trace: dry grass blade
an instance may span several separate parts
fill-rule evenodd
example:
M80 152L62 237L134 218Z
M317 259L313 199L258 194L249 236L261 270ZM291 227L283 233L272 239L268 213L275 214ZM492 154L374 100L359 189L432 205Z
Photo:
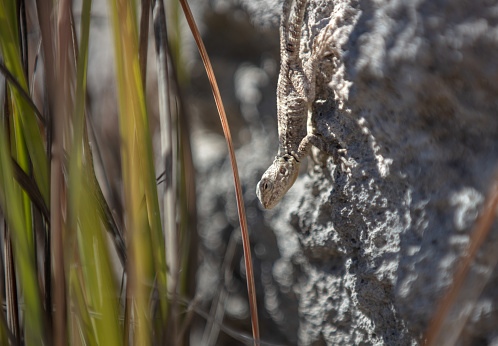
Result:
M8 327L7 324L6 317L4 314L0 314L0 324L3 329L0 341L4 344L5 344L9 341L10 341L10 345L20 345L20 342L18 342L15 336L12 332ZM9 340L7 342L6 338L7 339ZM5 331L5 336L4 334Z
M38 15L38 19L41 38L41 58L43 61L44 88L48 91L53 91L56 87L54 67L54 46L51 19L52 7L50 2L40 0L36 0L36 11ZM50 228L46 233L44 252L45 294L44 301L46 307L47 321L48 328L51 332L53 324L53 313L50 307L53 305L52 288L52 246L51 242L52 232ZM47 160L51 160L52 128L52 122L51 115L53 111L55 101L54 92L47 92L46 96L46 105L43 107L47 116L46 134L46 154Z
M255 288L249 238L241 187L235 155L229 127L221 97L210 61L204 45L190 9L186 0L180 0L186 18L199 50L209 79L224 132L229 151L235 185L238 211L241 228L245 261L247 279L248 293L250 302L252 325L254 341L254 345L259 345L259 326L257 314L257 309Z
M196 257L197 244L196 239L196 228L195 187L194 171L189 139L188 116L186 112L177 73L182 64L177 64L171 49L171 37L166 24L169 19L172 24L172 28L178 30L177 11L170 8L170 15L167 20L163 1L152 0L154 32L158 75L158 88L161 136L161 156L164 161L164 170L158 179L160 183L164 182L163 207L164 222L168 260L168 266L171 279L169 289L173 294L188 295L187 291L192 288L188 283L196 281L192 275L196 272L188 267ZM177 300L172 299L168 323L168 333L163 335L172 338L176 337L177 344L188 343L186 333L192 315L184 316L180 313Z
M426 334L426 345L440 345L442 336L441 332L446 321L448 314L453 306L469 272L471 265L476 257L478 251L481 247L488 234L495 219L498 205L498 177L496 177L484 206L484 210L477 220L472 232L467 253L462 259L457 271L454 276L454 279L448 291L442 300L432 320L429 325L429 328ZM458 337L460 328L452 328L451 333Z
M15 160L12 160L13 170L15 178L22 188L26 191L30 198L43 215L46 223L50 224L50 213L48 208L38 187L34 181L26 174Z
M231 280L231 272L233 269L233 261L238 241L236 239L236 233L232 232L230 236L222 266L221 271L224 275L224 280L220 282L212 303L210 314L209 312L210 319L207 320L207 323L202 340L202 344L208 346L215 345L223 320L228 293L225 287L229 285Z
M153 18L158 76L158 85L159 113L161 133L161 156L164 160L164 179L163 210L167 260L169 271L169 292L177 293L179 273L180 271L179 265L178 252L179 245L177 224L176 219L177 211L176 178L177 156L174 149L174 137L176 140L176 128L173 124L171 109L170 84L170 78L168 64L168 46L165 11L161 0L155 0L152 2L153 10ZM168 330L172 339L176 341L179 322L178 307L175 300L172 300L168 323L170 324Z
M53 263L55 280L54 278L55 306L53 331L55 345L64 345L66 341L66 322L67 318L66 307L66 281L64 247L63 235L65 226L62 207L67 197L63 178L64 136L70 102L70 95L67 89L63 87L70 79L70 63L69 50L72 42L71 38L70 17L71 5L69 0L62 0L59 4L59 9L57 27L57 68L55 72L57 87L54 91L58 94L53 120L53 135L50 180L51 190L50 203L52 234Z
M192 312L203 318L205 320L210 323L216 324L219 329L229 336L235 340L239 341L241 344L250 345L253 343L254 339L251 335L239 331L222 323L218 320L214 319L210 314L204 311L198 306L199 304L198 295L191 300L190 300L181 296L175 296L170 299L177 299L179 303L186 307L187 314L191 314ZM260 340L260 346L285 346L282 344L276 343ZM204 344L200 343L200 345L205 346Z

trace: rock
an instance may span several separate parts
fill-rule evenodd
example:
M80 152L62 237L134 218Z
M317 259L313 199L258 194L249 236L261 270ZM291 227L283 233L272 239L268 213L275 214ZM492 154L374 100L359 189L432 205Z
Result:
M245 87L233 94L241 112L239 133L250 132L239 143L237 154L244 188L258 285L263 340L287 344L314 345L376 344L397 345L415 344L420 341L468 246L470 233L495 177L498 149L498 6L492 2L441 1L342 1L310 0L303 30L302 55L307 56L311 42L329 24L335 36L331 55L321 63L313 112L318 131L329 139L335 137L347 150L348 167L318 153L280 204L273 211L262 211L253 192L257 182L277 151L274 97L277 69L268 68L277 60L265 50L257 59L254 44L250 62L239 58L230 70L235 91L239 84ZM457 321L445 336L446 343L457 337L463 345L496 342L497 294L495 289L498 233L494 227L471 270L452 313L470 316L460 333ZM238 232L234 193L228 163L216 161L204 170L201 179L206 189L200 191L199 204L228 208L219 237L226 240L231 231ZM242 6L251 15L258 1L232 1L228 6ZM220 210L209 208L200 218L202 227ZM238 294L244 295L243 272L240 268L239 273ZM225 246L220 245L217 254L222 257ZM269 28L275 19L267 19Z

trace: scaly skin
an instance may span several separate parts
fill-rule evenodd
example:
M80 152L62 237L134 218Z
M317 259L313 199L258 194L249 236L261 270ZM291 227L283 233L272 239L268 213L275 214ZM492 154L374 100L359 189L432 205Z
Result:
M315 97L315 78L317 62L327 54L326 47L330 43L326 36L322 35L318 37L312 55L304 67L299 55L300 47L301 32L307 0L296 0L291 12L291 7L293 0L285 0L283 10L280 28L280 37L281 65L277 89L277 108L279 143L278 155L263 175L257 186L257 195L264 208L271 209L276 206L297 179L301 162L308 155L312 145L316 146L320 149L328 151L322 139L314 134L307 134L307 124L308 114Z

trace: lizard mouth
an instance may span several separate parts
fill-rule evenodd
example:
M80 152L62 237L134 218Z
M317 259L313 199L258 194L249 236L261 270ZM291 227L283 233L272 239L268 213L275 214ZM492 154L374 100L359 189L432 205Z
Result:
M264 203L264 205L262 202L263 207L268 210L272 209L275 205L275 204L268 203Z
M262 185L261 187L261 182L258 182L256 190L257 196L262 206L266 209L271 209L278 203L274 203L273 199L266 199L262 190L261 191Z

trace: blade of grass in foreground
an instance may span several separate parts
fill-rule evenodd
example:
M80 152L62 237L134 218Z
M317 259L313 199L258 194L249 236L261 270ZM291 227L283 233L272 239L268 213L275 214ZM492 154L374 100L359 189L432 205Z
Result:
M31 165L25 139L26 126L23 126L23 120L25 121L23 112L27 110L25 100L16 87L10 88L11 99L13 102L10 133L12 138L11 145L11 153L14 159L24 172L28 173ZM9 67L17 69L12 75L15 80L21 80L21 86L23 91L27 90L27 86L22 65L20 52L21 50L21 44L18 35L12 34L18 27L17 17L15 16L7 21L3 21L0 25L1 45L1 50L7 65L6 69ZM27 237L31 251L34 250L31 205L30 199L27 193L22 191L23 215L26 227L23 231L27 233ZM0 7L0 16L8 16L17 13L12 1L9 8L9 4L2 4ZM15 189L20 189L16 183ZM6 36L5 40L2 38Z
M26 345L45 340L41 303L36 271L32 227L31 204L28 196L14 180L11 153L26 173L30 165L29 156L32 160L35 178L45 201L48 202L48 166L40 130L34 113L17 88L10 88L13 107L11 126L13 138L12 142L8 143L6 134L9 129L4 128L4 122L0 126L0 204L9 225L13 245L16 274L19 281L19 287L23 288L22 295L25 307L24 320L24 333ZM0 1L0 42L2 57L7 68L25 91L28 89L21 60L15 1Z
M23 197L20 189L16 187L13 173L10 153L5 130L2 122L0 122L0 205L10 228L14 250L14 255L16 266L16 270L23 293L25 308L24 318L25 322L24 328L24 332L26 344L34 345L44 341L45 337L42 314L42 309L35 267L35 259L31 250L26 232L25 217L24 219L22 201Z
M94 338L98 345L123 345L123 330L119 323L119 314L117 294L118 290L114 281L108 251L106 244L105 232L101 225L96 208L97 202L91 192L91 184L84 168L71 178L71 187L76 195L71 196L73 207L75 211L76 242L78 245L79 263L77 258L72 258L75 265L71 266L71 290L73 294L72 298L77 305L80 312L80 324L86 326L86 330L90 339ZM72 180L78 176L82 179L80 181Z
M45 152L45 147L35 113L28 103L20 94L16 88L12 88L13 101L20 116L20 127L32 162L35 179L47 206L49 201L48 172L48 164ZM20 43L17 34L17 25L15 7L15 2L11 1L0 1L0 37L2 37L0 44L5 65L26 92L27 86L22 66L19 47Z
M161 315L164 320L167 315L166 266L164 240L162 231L152 151L152 146L138 56L138 37L134 1L119 0L121 1L109 0L111 22L114 37L116 61L115 65L120 127L123 181L127 214L128 236L127 242L130 250L130 258L128 270L128 281L131 285L128 297L133 298L135 310L135 344L145 345L150 344L150 314L148 306L151 291L147 285L156 280L159 294Z
M76 237L70 237L78 246L78 255L66 252L66 256L71 256L71 262L78 265L71 265L69 275L71 298L78 308L79 314L78 325L86 331L82 334L86 339L100 345L123 345L122 329L119 324L118 303L116 296L117 288L113 280L109 256L103 230L99 218L100 214L98 210L99 202L95 199L93 176L89 162L91 159L90 154L84 145L85 101L89 32L91 0L84 0L82 6L80 47L77 65L77 77L75 97L75 106L73 114L74 134L71 150L69 176L71 230L76 232ZM72 341L76 340L75 334Z
M256 294L255 290L254 279L249 238L242 193L238 171L232 140L224 108L214 74L209 58L192 14L186 0L179 0L182 6L186 18L199 50L209 79L217 107L226 140L228 146L233 173L235 186L238 211L241 228L245 262L247 279L248 293L250 304L253 335L255 345L259 345L260 341L259 330L259 326L257 314Z

